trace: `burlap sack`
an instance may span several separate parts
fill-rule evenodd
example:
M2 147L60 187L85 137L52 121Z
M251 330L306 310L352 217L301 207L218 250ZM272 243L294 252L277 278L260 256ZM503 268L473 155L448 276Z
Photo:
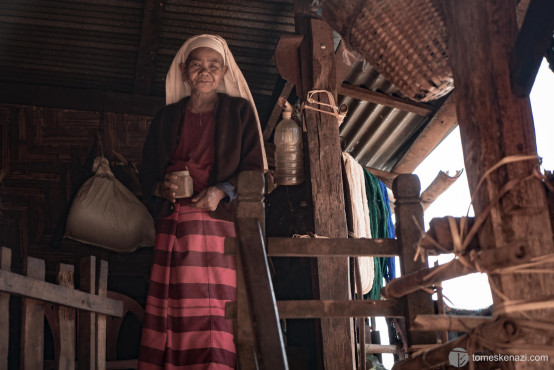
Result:
M81 242L120 252L132 252L140 246L153 246L155 232L153 219L146 208L134 194L115 178L109 167L108 159L101 157L97 157L94 162L93 167L94 176L87 180L79 190L73 201L69 212L64 236Z

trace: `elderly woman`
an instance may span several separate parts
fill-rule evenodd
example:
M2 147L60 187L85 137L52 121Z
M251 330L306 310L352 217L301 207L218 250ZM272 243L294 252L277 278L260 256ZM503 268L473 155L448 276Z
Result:
M224 254L224 238L236 236L227 206L235 197L238 173L245 170L263 170L266 164L258 118L249 89L225 41L218 36L200 35L187 40L178 52L166 77L166 106L154 118L144 145L141 178L145 200L156 221L156 238L139 355L139 369L181 368L200 369L235 369L235 351L231 321L224 318L225 303L236 298L236 277L234 257ZM192 197L175 199L177 189L175 172L187 169L193 180L194 193Z

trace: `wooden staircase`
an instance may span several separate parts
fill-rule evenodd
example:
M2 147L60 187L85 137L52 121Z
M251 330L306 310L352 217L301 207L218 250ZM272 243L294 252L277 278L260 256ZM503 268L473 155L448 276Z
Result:
M227 239L225 245L226 253L237 255L237 301L228 303L226 309L226 317L235 319L238 364L241 370L260 369L288 369L283 337L279 320L294 318L334 318L338 317L359 318L382 316L386 317L405 318L407 340L410 346L436 343L435 333L411 331L415 316L434 313L430 294L420 291L399 299L373 300L310 300L276 301L273 290L267 257L350 257L355 256L400 257L402 276L428 266L414 259L416 248L423 227L423 212L419 195L420 189L418 177L411 175L400 175L393 184L397 230L397 239L278 238L264 238L264 208L263 201L264 179L260 172L244 172L239 176L238 192L239 200L236 223L237 238ZM365 369L365 361L359 361L358 369ZM349 347L356 343L348 343Z

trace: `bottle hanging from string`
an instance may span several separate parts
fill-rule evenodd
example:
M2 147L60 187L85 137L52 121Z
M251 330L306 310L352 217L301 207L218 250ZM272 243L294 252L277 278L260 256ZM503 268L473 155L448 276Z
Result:
M285 109L282 114L283 119L278 124L275 131L274 142L276 147L275 154L275 164L276 168L275 175L275 182L279 185L296 185L301 184L304 180L304 167L302 137L302 131L298 124L291 118L293 109L289 102L285 102Z

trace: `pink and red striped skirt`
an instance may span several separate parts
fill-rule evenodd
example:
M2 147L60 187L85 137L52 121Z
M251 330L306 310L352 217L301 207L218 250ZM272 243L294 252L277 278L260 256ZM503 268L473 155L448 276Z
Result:
M139 356L139 370L164 369L224 370L235 369L235 350L232 321L225 319L225 302L236 300L236 268L234 256L224 255L224 238L235 236L234 223L210 218L208 211L196 209L177 201L173 214L158 222L149 287L144 318Z

